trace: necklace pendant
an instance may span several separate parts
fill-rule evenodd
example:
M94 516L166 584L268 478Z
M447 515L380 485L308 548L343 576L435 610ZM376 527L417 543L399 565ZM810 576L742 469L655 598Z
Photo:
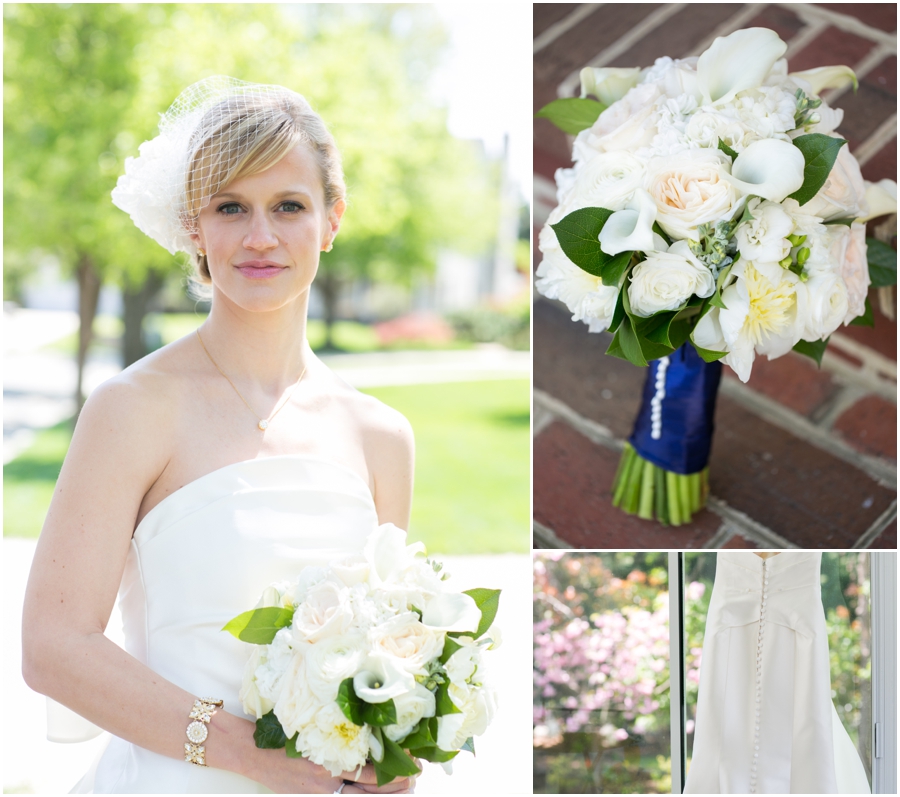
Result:
M264 419L260 419L258 423L258 428L263 431L265 431L268 427L268 421Z

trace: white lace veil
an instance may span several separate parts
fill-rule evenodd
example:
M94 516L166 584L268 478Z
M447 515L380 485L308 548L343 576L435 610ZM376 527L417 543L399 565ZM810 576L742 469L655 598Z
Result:
M260 131L290 126L292 135L308 141L309 136L292 128L291 122L301 116L315 116L307 101L297 93L280 86L249 83L226 76L212 76L187 87L161 117L158 137L140 144L138 157L125 159L125 174L120 177L112 194L113 203L129 214L138 228L173 254L180 250L196 256L198 249L189 236L197 231L197 217L228 176L254 153Z

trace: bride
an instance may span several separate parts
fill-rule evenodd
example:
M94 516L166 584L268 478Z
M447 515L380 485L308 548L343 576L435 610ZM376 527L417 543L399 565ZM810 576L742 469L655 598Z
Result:
M344 384L313 354L306 341L307 304L321 253L332 249L346 205L341 160L332 137L304 99L291 90L211 77L185 90L161 120L159 136L141 146L140 157L129 161L112 198L142 230L169 250L191 253L199 282L210 287L212 310L198 331L137 362L93 392L80 415L36 551L25 600L22 666L27 685L68 706L112 734L109 746L76 790L100 792L208 792L353 793L406 791L412 782L400 779L378 789L371 767L336 778L310 761L255 747L252 721L243 716L239 694L247 649L221 628L230 618L253 606L268 583L296 576L301 568L359 551L368 532L381 522L408 525L413 479L413 439L409 423L400 414ZM127 650L120 649L103 635L119 592ZM199 723L191 710L209 695Z

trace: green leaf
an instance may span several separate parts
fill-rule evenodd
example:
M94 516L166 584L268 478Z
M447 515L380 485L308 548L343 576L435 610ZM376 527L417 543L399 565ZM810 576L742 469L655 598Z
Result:
M608 286L618 286L622 277L627 271L634 253L630 251L627 251L611 257L607 263L601 267L601 272L600 276L604 284Z
M825 183L837 157L841 147L847 143L844 139L834 138L824 134L808 134L794 139L793 143L802 153L805 161L804 178L802 187L789 196L802 206L812 199Z
M793 350L811 358L821 367L821 363L822 357L828 344L828 337L826 339L812 342L801 340L793 347Z
M561 98L548 103L535 114L536 117L547 119L557 127L569 134L576 135L583 130L592 127L601 113L608 107L597 101L584 98Z
M499 601L501 590L497 589L491 589L478 588L464 591L464 594L471 596L481 612L481 618L474 636L475 640L479 638L489 629L495 618L499 605Z
M865 309L864 314L853 319L850 323L850 325L856 325L861 326L874 327L874 316L871 304L868 298L865 299Z
M857 220L854 218L838 218L824 221L823 223L827 225L843 225L849 227Z
M298 735L295 736L286 742L285 751L288 758L300 758L305 757L303 751L298 750L296 747L296 742L298 738Z
M405 738L398 742L407 749L420 748L424 748L436 746L436 740L434 734L432 734L429 718L423 718Z
M627 314L628 308L626 304L626 316L623 320L616 334L624 359L639 367L646 367L648 364L641 347L640 341L633 326L631 318Z
M656 314L647 318L640 319L634 318L633 322L639 335L647 339L652 342L671 347L672 345L669 339L669 330L678 313L677 311L664 311Z
M609 328L609 333L614 333L618 328L625 314L624 305L622 295L626 289L624 286L620 291L617 299L615 308Z
M444 716L448 714L461 713L461 711L450 698L448 688L449 686L448 681L439 685L435 693L436 709L435 716Z
M365 702L357 696L353 687L353 678L347 678L340 684L336 701L347 719L361 727L364 723Z
M410 777L420 773L419 769L411 758L398 744L387 737L383 735L384 756L381 762L374 762L378 787L382 786L399 777Z
M376 727L381 727L396 724L397 720L396 708L393 700L390 699L382 703L371 703L363 702L362 716L364 723ZM361 725L362 723L353 723Z
M662 237L666 241L667 245L671 246L672 240L669 236L663 229L658 222L654 222L652 226L652 230Z
M412 756L435 763L447 762L458 756L458 751L448 752L441 749L436 746L421 748L409 748L409 751Z
M458 643L450 636L446 636L442 653L439 659L441 664L445 664L453 654L463 646Z
M699 346L692 341L690 341L701 358L708 363L714 362L727 356L728 352L724 351L707 350Z
M867 236L867 256L871 283L872 287L884 287L897 284L897 254L895 250L880 240Z
M603 208L583 208L573 212L551 226L555 233L563 251L570 260L584 270L594 276L602 278L602 271L612 258L601 249L598 237L605 223L613 211Z
M474 738L469 736L460 749L462 751L466 751L471 752L474 757L475 753Z
M291 624L294 611L292 608L266 607L245 612L230 620L222 629L245 642L261 645L270 644L279 630Z
M727 155L734 161L738 157L738 153L726 145L720 137L718 140L718 149L725 153Z
M272 710L256 721L256 729L254 732L254 738L257 748L266 749L278 749L284 747L287 741L287 738L279 721Z
M615 334L605 354L609 356L614 356L624 360L628 360L621 347L620 337L619 337L621 330L621 325Z

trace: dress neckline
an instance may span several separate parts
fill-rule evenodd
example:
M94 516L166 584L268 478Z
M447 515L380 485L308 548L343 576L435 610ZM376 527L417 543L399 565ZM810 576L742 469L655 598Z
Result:
M375 502L368 484L361 475L347 466L324 458L306 455L292 454L286 454L267 457L262 457L238 461L221 467L207 473L189 482L167 495L152 508L141 520L134 529L132 539L136 539L140 530L150 518L156 516L161 507L170 503L172 499L227 471L254 463L267 463L282 460L290 460L321 463L351 475L364 489L371 503L375 510Z

